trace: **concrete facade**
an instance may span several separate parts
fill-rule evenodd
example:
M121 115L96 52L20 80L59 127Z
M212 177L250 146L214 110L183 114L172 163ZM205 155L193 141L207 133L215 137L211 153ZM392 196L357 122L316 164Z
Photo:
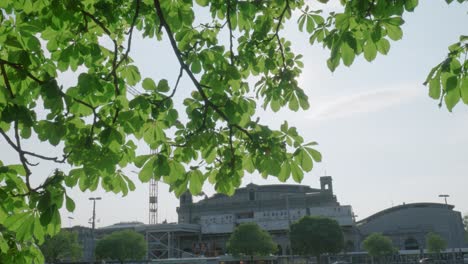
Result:
M227 240L237 225L247 222L255 222L265 230L269 231L275 241L279 246L279 254L290 254L288 232L290 224L307 215L324 216L335 219L343 227L347 243L353 251L356 240L352 208L349 204L344 206L339 204L333 192L332 179L329 175L320 178L320 189L302 185L261 185L250 184L243 188L239 188L232 197L220 194L205 198L195 204L192 197L188 192L180 197L180 206L177 210L179 223L192 224L198 224L201 228L201 244L206 245L204 255L211 256L225 253Z

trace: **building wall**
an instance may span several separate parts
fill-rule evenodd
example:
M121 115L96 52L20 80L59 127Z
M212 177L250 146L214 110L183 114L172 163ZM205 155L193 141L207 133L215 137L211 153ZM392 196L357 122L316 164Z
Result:
M351 241L353 245L357 244L354 240L355 234L352 206L342 206L337 202L337 198L333 193L332 178L327 176L320 178L320 189L302 185L266 185L262 186L251 184L237 190L233 196L218 194L195 203L188 192L180 197L180 206L177 210L179 217L179 223L199 224L201 228L201 242L216 248L218 252L225 253L227 240L237 225L247 222L255 222L262 228L270 232L281 250L281 254L290 253L288 233L290 224L307 215L329 217L335 219L344 229L346 239Z

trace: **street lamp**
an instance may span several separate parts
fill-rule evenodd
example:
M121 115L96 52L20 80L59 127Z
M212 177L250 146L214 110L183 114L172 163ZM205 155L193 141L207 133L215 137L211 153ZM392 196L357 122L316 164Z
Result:
M103 198L99 197L92 197L88 199L93 201L93 210L92 223L92 227L93 233L95 229L95 225L96 211L95 213L96 200L100 200Z
M70 229L72 226L72 220L75 218L71 216L68 216L69 221L69 225Z
M95 240L95 222L96 214L95 210L96 202L97 200L101 200L103 198L99 197L90 197L89 200L93 201L93 207L92 224L92 229L91 233L92 237L92 242L91 249L92 247L91 260L89 261L93 261L94 259ZM94 262L89 262L92 263Z
M444 198L446 206L447 204L447 197L451 197L447 194L442 194L438 195L438 197Z

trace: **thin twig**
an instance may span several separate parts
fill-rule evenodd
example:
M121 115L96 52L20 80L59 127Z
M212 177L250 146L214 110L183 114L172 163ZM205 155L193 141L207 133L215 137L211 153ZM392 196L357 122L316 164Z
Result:
M0 63L1 72L4 79L4 82L6 87L10 94L11 98L15 98L15 96L11 87L6 70L4 66L4 63Z
M172 92L169 96L169 98L172 98L174 96L178 86L183 74L183 69L181 66L177 80L175 86Z

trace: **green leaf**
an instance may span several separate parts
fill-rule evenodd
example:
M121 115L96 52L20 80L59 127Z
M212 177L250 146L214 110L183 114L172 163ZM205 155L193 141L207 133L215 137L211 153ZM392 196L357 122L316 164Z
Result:
M306 22L307 21L306 25L306 29L308 33L312 33L315 28L315 23L311 16L307 16Z
M329 58L327 61L327 65L329 69L333 72L334 72L334 70L338 67L340 62L340 58L337 53L337 56Z
M355 57L355 53L353 49L351 48L347 42L342 42L341 49L341 55L343 62L344 65L346 66L350 66L353 62Z
M145 164L138 174L140 181L144 182L149 182L149 181L153 176L153 172L154 162L156 158L157 157L153 155Z
M149 91L156 90L156 85L154 81L150 78L145 78L142 83L143 90L144 89Z
M418 5L418 0L405 0L405 9L410 12L414 11L414 10Z
M73 212L75 209L75 204L74 202L70 197L66 196L66 208L69 212Z
M252 173L255 171L255 167L253 163L252 159L250 155L245 155L243 158L243 167L247 172Z
M429 81L429 96L434 99L439 99L441 94L440 80L440 76L438 73L434 78Z
M37 239L39 244L42 244L44 240L44 229L40 222L39 218L35 217L34 219L33 226L33 234L36 239Z
M468 76L465 76L464 78L460 80L460 87L461 97L464 103L467 104L468 104Z
M122 74L122 76L126 79L128 84L132 86L136 85L140 80L141 78L140 73L137 67L133 65L130 65L126 67L123 67Z
M266 171L269 175L276 176L280 173L281 168L279 163L274 159L270 157L264 160L264 166L266 167Z
M313 167L313 163L311 158L308 153L304 149L300 149L300 150L297 156L297 161L301 166L303 170L307 172L311 171Z
M322 157L321 153L316 150L309 147L305 147L306 151L310 154L315 162L320 162L322 161Z
M389 23L384 23L384 27L386 28L389 38L395 41L401 39L403 35L403 33L400 27L398 26L393 25Z
M150 157L154 156L153 154L150 154L146 155L141 155L136 157L134 163L136 167L141 168L146 162Z
M281 169L278 175L278 178L281 182L285 182L289 177L291 173L291 170L289 162L285 161L281 167Z
M202 173L199 170L189 171L190 182L189 187L190 192L195 195L201 193L202 187L204 181L204 177Z
M451 112L455 106L460 100L460 90L457 88L446 91L445 99L445 103L448 110Z
M165 79L161 79L158 84L157 89L160 92L167 92L171 89L170 88L168 84L168 81Z
M288 103L289 109L290 109L295 112L299 110L299 103L295 95L292 95L289 101L289 105Z
M377 52L377 48L374 42L370 39L368 39L365 44L363 48L364 52L364 56L366 60L370 62L374 60L376 58Z
M291 162L290 165L291 169L292 177L294 180L294 181L298 182L298 183L302 181L304 174L303 176L303 172L295 162Z
M377 43L377 49L381 54L385 55L389 52L390 48L390 44L388 40L384 38L381 38Z
M208 5L209 1L210 0L196 0L196 3L201 6L204 7Z
M444 88L444 90L448 92L449 91L455 89L456 89L458 81L457 78L457 76L449 74L447 75L443 74L442 77L442 81ZM447 78L444 78L445 77Z
M194 60L191 65L191 71L196 74L197 74L201 72L201 64L199 60Z

